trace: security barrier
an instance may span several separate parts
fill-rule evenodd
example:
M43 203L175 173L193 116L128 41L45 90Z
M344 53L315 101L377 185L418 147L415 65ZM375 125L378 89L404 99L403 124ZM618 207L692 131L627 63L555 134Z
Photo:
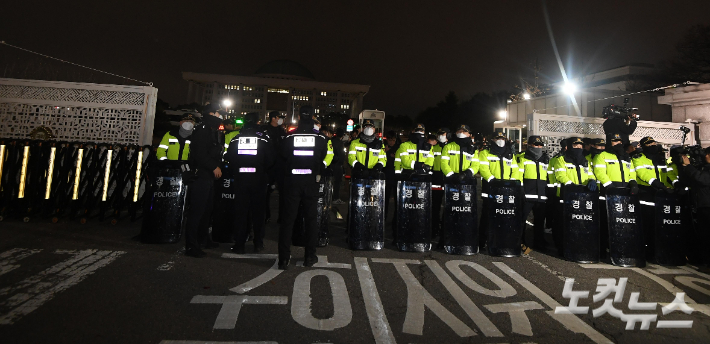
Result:
M0 221L9 218L16 218L28 222L34 219L49 219L56 224L60 218L77 219L83 224L93 218L103 220L108 217L114 225L125 216L134 222L142 214L144 193L154 158L150 146L125 145L12 139L0 139Z

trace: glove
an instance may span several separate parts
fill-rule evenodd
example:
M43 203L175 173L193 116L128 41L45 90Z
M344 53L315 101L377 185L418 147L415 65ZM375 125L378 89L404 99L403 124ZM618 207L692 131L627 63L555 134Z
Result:
M667 188L666 187L663 183L658 180L654 180L650 185L658 191L663 191Z
M473 177L473 173L470 169L466 169L468 170L465 170L463 174L464 174L466 178L472 179Z
M423 166L424 166L423 162L414 162L413 169L414 171L423 170Z
M592 192L597 191L598 187L597 182L596 180L589 180L587 186L588 190Z
M423 165L423 170L428 173L431 169L431 166L427 165Z
M356 162L353 167L353 172L361 172L365 170L366 168L362 163L358 162Z
M455 182L460 184L464 182L465 178L466 177L464 173L459 173L452 176L455 178Z
M373 170L378 173L381 172L382 172L383 168L382 164L378 163L373 167Z
M628 186L630 190L631 195L637 195L639 191L638 185L636 181L634 180L632 180L628 182Z

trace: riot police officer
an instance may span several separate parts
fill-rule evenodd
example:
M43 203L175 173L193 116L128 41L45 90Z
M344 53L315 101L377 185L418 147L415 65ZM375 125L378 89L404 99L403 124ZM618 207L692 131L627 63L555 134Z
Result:
M444 174L441 167L442 150L449 140L450 134L449 128L439 128L436 137L437 143L431 148L434 155L434 163L432 169L433 172L432 177L432 237L436 237L440 231L441 223L441 206L443 201L444 193L443 187L444 183Z
M190 149L190 142L189 138L193 131L195 122L194 118L192 114L185 114L182 118L177 129L170 130L163 137L156 152L156 157L160 160L188 160Z
M196 171L196 179L189 187L189 200L190 204L186 226L186 255L198 258L206 255L200 248L200 243L207 242L204 247L211 248L220 246L208 239L213 199L214 181L222 176L221 166L224 149L223 144L224 140L219 128L223 117L228 113L217 104L209 104L203 112L202 123L194 131L191 138L190 168Z
M479 172L483 180L482 187L482 193L483 203L481 225L479 231L479 249L483 249L486 244L488 236L488 216L484 216L490 211L490 206L488 196L488 183L494 180L521 180L521 174L515 158L513 155L511 144L502 130L498 129L493 133L489 148L479 152L480 165Z
M544 250L546 246L544 235L545 207L547 199L546 188L547 188L549 156L543 151L544 147L544 143L540 136L529 136L527 143L527 150L517 156L517 164L523 179L523 189L525 197L522 215L522 223L524 230L526 227L526 220L531 211L534 217L533 234L534 241L532 246L537 250ZM526 245L525 239L525 235L523 230L523 245Z
M348 154L348 163L353 167L353 178L366 178L371 170L378 175L381 172L386 164L386 154L383 142L376 136L374 122L370 119L365 119L363 123L363 129L358 138L351 142Z
M235 122L233 119L225 119L222 124L224 129L224 133L225 143L224 147L225 151L226 152L230 143L234 137L240 133L240 129L236 129Z
M232 249L236 253L240 254L244 253L244 244L249 233L249 223L253 226L254 253L258 253L264 250L265 205L267 193L268 177L267 171L273 166L275 160L273 148L266 134L259 130L259 113L249 113L245 116L243 128L232 140L224 157L225 164L229 167L226 173L230 173L236 185L236 201L235 217L240 220L235 222L234 234L235 244Z
M270 205L270 196L277 186L280 188L284 177L284 161L279 155L282 139L286 136L286 132L283 126L285 116L278 111L271 111L269 114L269 123L263 126L262 131L268 135L270 144L271 144L274 152L276 152L275 163L269 174L269 186L267 194L267 199L265 207L266 211L266 218L265 222L269 221L271 216ZM280 202L278 207L281 208Z
M318 187L321 171L325 166L324 160L327 154L327 143L324 136L318 134L314 129L313 108L307 105L300 108L299 124L296 130L284 139L281 149L281 154L285 161L286 175L284 179L283 196L283 207L279 235L279 258L278 267L283 270L287 269L290 261L291 238L299 207L302 203L305 220L305 249L304 266L311 266L317 262L316 252L317 236L317 209Z

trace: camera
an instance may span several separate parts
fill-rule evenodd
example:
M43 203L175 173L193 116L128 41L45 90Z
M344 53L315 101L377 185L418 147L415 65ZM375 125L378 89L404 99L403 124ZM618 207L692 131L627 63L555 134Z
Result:
M687 155L689 159L690 164L698 168L706 164L705 156L707 154L704 148L700 145L690 146L678 147L671 150L670 154L673 162L678 165L682 164L682 156Z
M625 119L629 117L634 118L632 119L637 120L641 117L634 112L638 111L638 108L628 107L629 98L624 98L624 102L623 106L620 106L612 104L603 108L602 114L604 119L613 118L620 118Z
M686 136L691 131L690 129L684 126L680 126L679 130L681 130Z

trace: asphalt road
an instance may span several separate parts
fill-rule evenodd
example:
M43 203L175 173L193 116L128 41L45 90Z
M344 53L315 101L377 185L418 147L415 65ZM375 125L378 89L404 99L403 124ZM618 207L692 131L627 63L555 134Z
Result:
M454 256L436 251L424 254L397 252L388 241L383 251L350 251L345 244L345 222L331 221L331 245L318 250L321 260L318 266L306 268L293 265L303 257L303 249L295 248L291 268L284 272L274 269L278 227L274 220L267 227L266 250L263 255L232 255L226 243L200 260L181 255L183 244L147 245L135 240L141 226L126 219L114 226L93 220L84 225L63 219L58 225L37 218L28 223L9 219L0 223L0 343L238 343L261 342L294 343L581 343L595 342L644 343L710 343L710 276L690 267L615 268L607 263L584 266L536 251L518 258L502 258L479 254L472 256ZM600 278L613 279L612 284L628 278L625 287L593 301ZM581 314L554 314L557 306L568 306L572 295L581 296L578 300ZM692 310L681 307L664 315L663 305L673 302L677 293L685 293L684 300ZM564 280L573 278L572 291L563 297ZM609 313L595 317L592 310L604 308L606 301Z

